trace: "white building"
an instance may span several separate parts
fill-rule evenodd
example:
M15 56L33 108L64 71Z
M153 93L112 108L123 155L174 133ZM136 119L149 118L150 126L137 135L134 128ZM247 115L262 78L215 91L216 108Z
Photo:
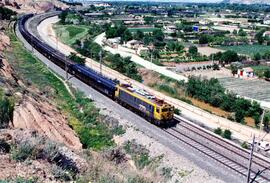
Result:
M251 67L245 67L247 68L238 69L237 73L237 77L240 78L251 78L255 76L254 71Z

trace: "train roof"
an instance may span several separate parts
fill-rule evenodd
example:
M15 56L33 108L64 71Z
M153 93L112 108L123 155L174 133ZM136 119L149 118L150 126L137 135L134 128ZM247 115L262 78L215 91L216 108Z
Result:
M146 90L139 88L132 87L130 84L122 84L119 86L123 88L128 91L129 91L129 92L139 96L144 99L159 106L165 106L163 107L168 106L166 107L172 106L164 101L165 100L160 99L146 91Z
M76 64L72 66L73 68L82 73L88 77L93 79L100 83L104 84L105 85L111 89L115 89L117 84L118 84L118 81L117 80L113 80L109 78L108 78L101 74L83 65L79 64Z

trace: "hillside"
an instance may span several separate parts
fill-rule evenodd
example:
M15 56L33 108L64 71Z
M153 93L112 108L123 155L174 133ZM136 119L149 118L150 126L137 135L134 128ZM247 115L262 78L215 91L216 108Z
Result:
M223 3L229 3L234 4L232 3L247 4L270 4L270 0L224 0Z

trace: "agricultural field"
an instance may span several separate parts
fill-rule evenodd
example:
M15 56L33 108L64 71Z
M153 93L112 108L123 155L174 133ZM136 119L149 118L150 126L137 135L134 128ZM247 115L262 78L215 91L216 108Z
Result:
M141 27L143 28L128 28L130 32L136 32L140 30L141 31L145 33L152 32L155 30L158 30L160 28L145 28Z
M262 45L241 45L237 46L222 46L216 47L224 50L232 50L240 54L242 54L252 56L257 53L261 53L261 54L265 53L265 52L270 50L270 46Z
M268 66L259 65L257 66L251 66L254 70L255 74L259 77L263 77L265 71L270 70L270 67Z
M56 33L64 43L70 45L74 44L76 40L79 40L85 37L88 33L89 28L87 26L79 25L61 25L57 24L53 27L56 32Z
M240 95L262 101L270 102L270 82L269 82L262 80L247 80L235 78L229 77L231 78L220 78L219 80L224 87L229 90Z

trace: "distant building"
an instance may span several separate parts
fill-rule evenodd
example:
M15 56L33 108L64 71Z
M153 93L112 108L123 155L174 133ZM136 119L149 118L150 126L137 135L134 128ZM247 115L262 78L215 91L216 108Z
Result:
M247 68L238 69L237 73L237 77L240 78L251 78L255 76L254 71L251 67L245 67Z
M129 41L124 45L128 48L137 50L142 44L142 42L137 40L132 40L130 41Z
M270 18L265 19L263 20L263 24L268 25L270 25Z

